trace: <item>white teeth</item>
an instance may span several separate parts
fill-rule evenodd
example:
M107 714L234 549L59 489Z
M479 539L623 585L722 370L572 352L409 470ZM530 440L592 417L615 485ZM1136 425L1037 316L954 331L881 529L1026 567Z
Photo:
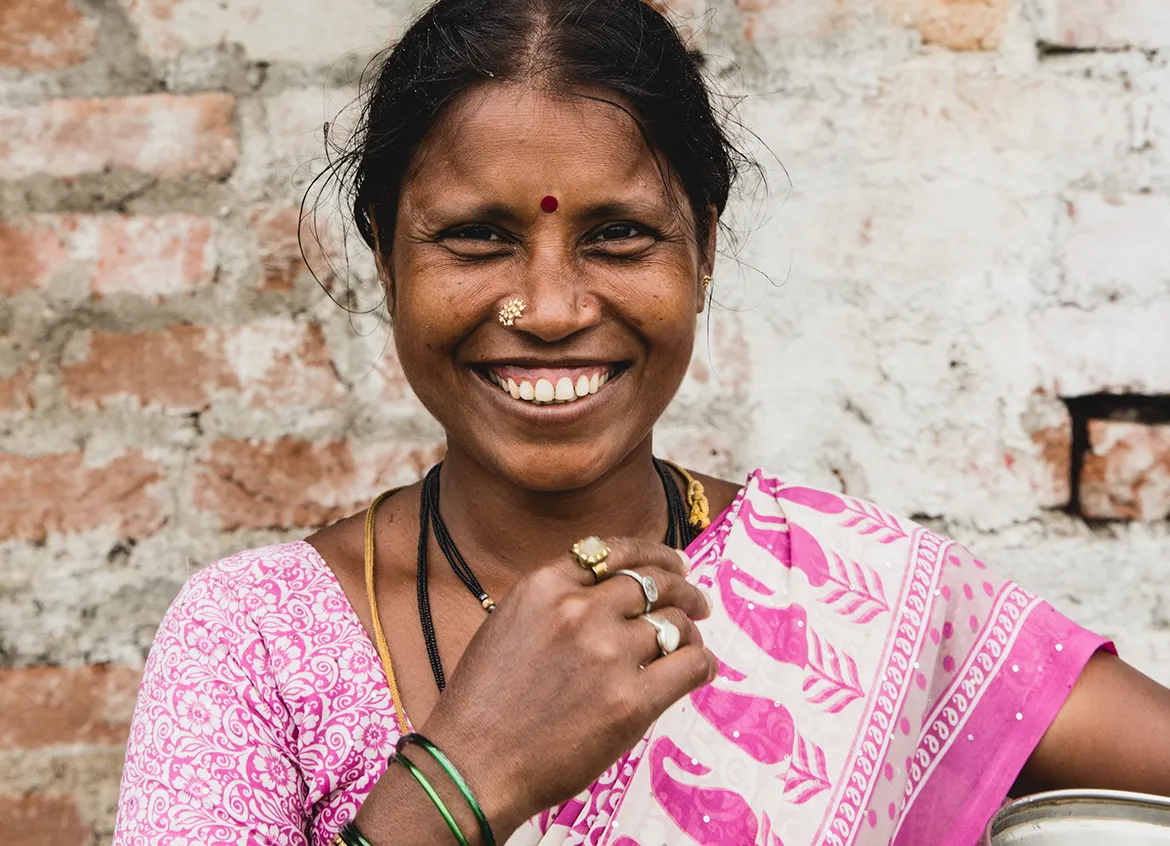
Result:
M560 377L555 384L547 378L539 378L535 383L525 380L518 382L511 378L506 378L490 370L486 373L491 381L514 399L542 404L574 402L578 399L595 393L610 380L610 372L606 371L595 372L591 376L581 375L575 381L570 377Z

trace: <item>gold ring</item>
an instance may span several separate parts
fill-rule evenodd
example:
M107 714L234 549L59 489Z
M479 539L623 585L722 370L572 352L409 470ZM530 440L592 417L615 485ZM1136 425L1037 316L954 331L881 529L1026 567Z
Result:
M611 550L606 543L596 536L591 536L580 540L573 544L571 552L578 565L592 572L597 583L603 580L608 576L606 561Z

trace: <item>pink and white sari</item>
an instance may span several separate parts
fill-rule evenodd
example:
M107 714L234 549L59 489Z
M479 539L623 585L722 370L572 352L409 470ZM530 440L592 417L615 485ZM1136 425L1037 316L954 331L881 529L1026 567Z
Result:
M714 614L699 627L723 666L718 680L670 707L641 741L582 795L531 820L510 839L507 846L656 846L660 844L972 846L1064 702L1089 657L1107 644L1019 586L996 575L960 545L860 500L782 482L756 470L734 503L692 544L692 581L709 589ZM310 545L300 542L237 554L195 575L168 611L148 661L130 738L114 845L328 844L382 774L399 732L384 675L372 645L331 572Z

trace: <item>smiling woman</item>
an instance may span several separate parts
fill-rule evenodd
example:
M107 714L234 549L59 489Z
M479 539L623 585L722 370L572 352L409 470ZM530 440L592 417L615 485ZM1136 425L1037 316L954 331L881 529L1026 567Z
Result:
M353 151L340 165L353 190L354 219L378 262L402 371L447 435L447 458L418 484L381 495L368 509L299 542L243 552L194 575L163 621L144 678L127 757L115 844L615 844L971 844L1010 791L1078 785L1170 792L1170 694L1123 664L1104 643L949 540L855 498L789 484L761 469L739 484L689 473L654 457L651 432L685 376L711 275L719 225L740 159L719 127L695 59L666 20L641 0L439 0L410 28L381 65Z

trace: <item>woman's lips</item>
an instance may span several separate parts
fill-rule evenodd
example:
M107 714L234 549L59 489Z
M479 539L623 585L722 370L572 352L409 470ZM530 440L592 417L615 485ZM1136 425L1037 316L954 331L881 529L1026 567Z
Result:
M483 371L487 379L515 400L535 405L568 404L595 393L611 379L617 369L616 365L604 364L569 367L524 367L509 365L491 365Z

